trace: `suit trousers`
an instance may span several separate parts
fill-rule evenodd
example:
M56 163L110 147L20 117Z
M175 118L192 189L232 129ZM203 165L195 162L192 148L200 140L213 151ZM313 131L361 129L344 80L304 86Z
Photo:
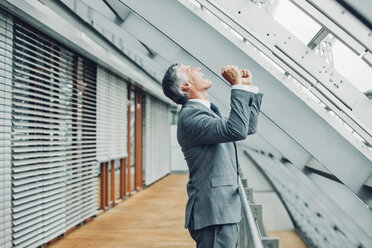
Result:
M191 215L189 230L191 236L196 243L196 248L236 248L239 228L239 223L226 224L218 225L214 225L208 226L204 228L196 230L193 229L193 215Z

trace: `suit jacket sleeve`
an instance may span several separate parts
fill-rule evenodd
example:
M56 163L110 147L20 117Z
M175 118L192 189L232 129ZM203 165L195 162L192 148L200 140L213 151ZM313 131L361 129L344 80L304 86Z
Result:
M248 136L249 134L253 134L256 132L257 128L258 118L260 111L261 104L263 96L263 94L262 93L258 93L253 99L252 105L251 108L251 112L249 120L249 125Z
M228 142L241 140L245 139L250 132L250 130L256 129L257 124L257 120L251 120L251 118L257 118L259 110L259 101L254 99L259 95L248 91L235 89L231 91L231 108L229 116L227 119L216 118L204 108L193 108L189 107L184 109L181 111L179 121L181 121L180 126L187 139L181 139L185 141L184 145L193 145L208 144ZM250 128L250 124L252 124L252 128ZM256 106L252 108L253 104Z

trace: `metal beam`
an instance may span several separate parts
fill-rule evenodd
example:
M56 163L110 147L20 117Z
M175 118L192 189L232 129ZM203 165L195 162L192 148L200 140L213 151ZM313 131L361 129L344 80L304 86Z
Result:
M359 40L355 38L343 29L342 26L337 25L332 19L320 11L313 5L309 1L305 0L289 0L295 5L306 13L323 27L326 29L357 54L360 55L365 52L366 48ZM372 60L366 60L367 64L372 64Z
M229 2L229 4L221 0L197 0L210 11L233 28L254 45L268 56L276 56L299 75L312 84L312 86L322 93L335 107L341 109L343 113L347 114L351 119L345 119L345 121L351 120L360 126L355 130L365 139L372 144L372 105L359 89L358 89L327 64L313 51L307 47L299 40L274 20L270 18L256 6L252 2L241 0L234 0ZM314 82L320 82L320 85Z
M329 33L323 26L319 31L312 39L307 45L310 49L314 50L321 42Z
M242 36L239 38L233 35L229 30L229 28L224 28L221 24L221 20L212 14L204 7L200 8L200 4L196 6L185 0L182 3L216 30L227 38L248 55L255 58L256 61L273 75L299 97L310 106L319 114L331 125L333 126L361 152L372 160L372 155L366 146L357 141L345 127L341 126L339 122L331 119L328 113L323 113L319 106L315 106L311 96L309 102L309 92L310 92L328 106L334 107L331 109L354 129L362 131L355 122L335 105L338 101L334 96L330 95L326 98L323 94L319 92L317 88L325 88L315 80L312 84L316 84L317 89L302 77L306 72L298 68L295 70L291 68L295 66L295 64L284 64L278 57L274 56L266 46L261 44L259 40L251 39L249 41L253 43L242 42ZM292 81L293 78L283 77L283 74L278 73L278 66L282 67L306 87L305 94L303 94L303 88ZM256 51L258 46L261 51Z
M337 2L333 0L308 0L307 2L328 18L341 29L356 40L362 45L370 52L372 52L372 30L364 24L348 10ZM343 35L339 38L343 39ZM369 61L371 65L372 61Z
M346 8L355 16L368 27L372 30L372 15L371 17L372 9L372 5L370 1L371 0L335 0L339 3Z
M345 121L355 130L359 127L346 115L333 104L331 99L326 98L316 89L309 85L306 85L307 82L301 77L295 78L307 87L306 88L294 82L291 77L286 76L288 71L292 75L297 75L297 71L292 70L282 63L282 61L273 56L268 53L266 56L254 46L250 43L244 42L227 29L221 25L221 20L211 14L204 8L200 8L200 5L195 7L195 5L186 0L181 2L192 11L225 37L231 41L236 46L251 57L272 75L306 103L310 107L339 132L346 139L352 144L361 152L371 160L372 160L372 154L368 147L355 138L350 131L345 128L342 124L328 113L329 109L321 107L317 102L313 100L313 96L319 99L327 106L334 106L333 110L338 116L342 116ZM284 71L280 68L278 66L282 67L286 69L286 73L283 75ZM318 84L318 88L323 87L322 85ZM264 46L263 51L267 52Z
M319 106L309 95L311 93L325 104L328 106L334 106L333 110L337 115L342 117L354 130L359 127L343 112L331 103L337 100L325 98L318 90L314 88L305 80L299 75L295 78L306 87L306 91L301 85L293 82L292 78L286 76L283 71L279 66L283 68L293 76L301 72L293 70L276 57L271 54L265 47L260 47L261 51L258 51L256 46L254 46L250 43L244 42L227 29L221 25L221 20L211 14L204 8L200 8L200 5L195 7L195 5L186 0L181 2L194 13L229 40L236 46L249 56L255 58L256 61L278 80L282 82L286 87L299 97L325 120L332 126L360 151L372 161L372 155L366 146L361 144L344 126L340 125L339 121L330 117L329 113ZM254 43L254 44L260 46L259 42ZM318 84L318 88L323 86ZM265 51L267 56L263 55Z
M262 143L261 139L265 141L265 145L264 150L269 151L274 155L279 157L282 156L286 157L288 159L301 170L306 166L309 160L313 157L300 145L280 127L272 120L265 115L259 115L259 121L258 132L254 135L250 136L245 140L241 142L244 145L258 148L258 144Z
M333 127L328 125L323 119L284 86L238 47L231 45L230 41L226 39L201 19L195 18L194 14L177 2L168 0L158 1L145 0L141 1L129 0L122 0L122 2L149 23L176 43L217 75L218 75L223 64L235 64L241 67L249 67L253 73L255 81L265 95L261 113L272 120L309 153L315 157L363 200L372 207L372 200L367 191L363 188L363 184L372 173L369 159L365 157L341 136ZM217 98L228 106L229 99L226 95L226 86L218 80L217 87L225 89L222 92L218 91L213 98ZM351 179L350 171L356 172ZM322 137L317 139L313 137Z
M111 9L112 13L113 11L117 17L123 22L124 22L130 13L130 11L122 11L124 10L119 7L120 3L118 1L114 0L103 0L107 6Z

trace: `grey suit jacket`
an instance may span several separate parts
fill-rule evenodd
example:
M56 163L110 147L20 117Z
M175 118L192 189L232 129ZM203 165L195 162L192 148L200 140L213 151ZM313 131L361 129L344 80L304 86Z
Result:
M179 114L177 130L177 137L189 169L189 180L187 184L187 190L189 198L186 207L185 224L185 228L189 228L190 217L192 210L194 211L194 229L197 230L207 226L219 224L238 223L241 219L241 204L238 192L238 178L236 153L234 141L243 140L249 135L256 132L257 121L263 95L261 93L255 94L251 92L238 89L231 90L231 110L228 118L220 118L211 110L200 103L191 101L184 104Z

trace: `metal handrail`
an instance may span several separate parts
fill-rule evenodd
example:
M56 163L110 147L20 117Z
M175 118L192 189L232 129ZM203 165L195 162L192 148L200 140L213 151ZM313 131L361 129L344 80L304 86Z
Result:
M263 246L256 222L254 218L250 207L247 198L243 185L240 178L239 179L239 193L241 200L243 212L244 213L243 218L245 222L247 229L247 233L249 242L251 243L253 248L263 248Z

